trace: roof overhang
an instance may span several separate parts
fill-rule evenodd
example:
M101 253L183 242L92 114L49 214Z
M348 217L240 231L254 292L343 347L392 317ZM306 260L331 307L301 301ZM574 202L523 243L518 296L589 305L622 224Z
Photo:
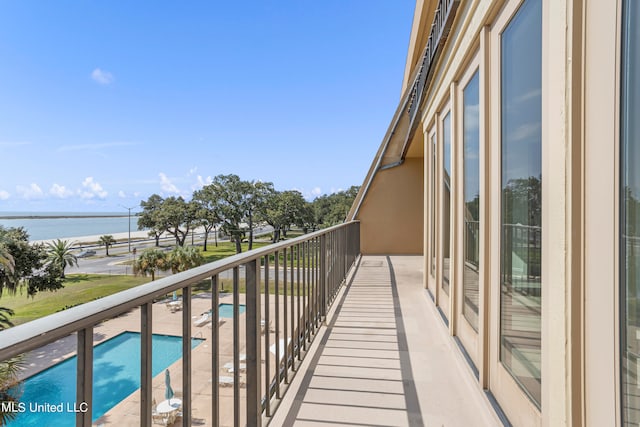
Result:
M416 65L408 81L412 83L405 90L382 142L348 215L347 220L355 219L374 179L376 174L380 171L402 165L407 155L408 150L421 119L421 113L426 100L426 93L431 81L435 66L446 41L456 13L460 0L439 0L435 9L429 35L422 53L420 62ZM412 31L412 37L418 37L420 33L415 27ZM414 25L420 21L422 17L414 16ZM411 55L407 55L410 61ZM426 10L422 6L422 11Z

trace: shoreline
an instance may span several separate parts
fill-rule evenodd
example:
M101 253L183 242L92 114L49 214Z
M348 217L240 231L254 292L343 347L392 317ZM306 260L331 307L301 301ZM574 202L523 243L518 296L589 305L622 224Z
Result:
M81 246L84 244L97 243L102 235L111 235L117 240L116 244L127 243L129 235L129 232L125 232L113 233L107 233L96 235L75 236L38 240L30 240L30 244L45 244L59 240L72 242L74 246ZM143 240L152 239L148 235L148 231L142 230L144 231L135 230L137 231L131 231L131 236L132 242L135 238L136 240L145 239Z
M92 215L88 214L70 215L64 215L0 215L0 220L13 220L28 219L33 220L44 219L42 220L51 219L75 219L80 218L84 219L89 218L126 218L130 216L127 214L102 214Z

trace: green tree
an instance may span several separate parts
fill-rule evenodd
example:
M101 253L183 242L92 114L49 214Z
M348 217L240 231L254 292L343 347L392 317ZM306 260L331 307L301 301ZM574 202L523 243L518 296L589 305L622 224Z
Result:
M324 195L317 198L313 201L313 206L315 214L315 222L323 227L327 227L344 222L359 190L358 186L352 186L347 190L334 193L330 195Z
M116 243L116 239L111 235L104 235L99 238L99 242L100 244L105 246L106 252L106 256L109 256L109 247L115 244Z
M48 252L49 256L48 257L49 261L60 269L63 280L65 277L64 271L67 266L71 266L78 265L78 260L75 254L72 253L72 242L66 240L56 239L55 241L47 243Z
M176 246L169 254L167 263L173 274L180 272L202 265L205 260L200 251L195 246L184 247Z
M286 233L290 228L293 223L302 226L304 218L306 202L300 192L293 190L279 192L273 192L267 199L260 218L273 227L273 243L280 241L281 231L286 237Z
M251 181L252 182L242 181L241 191L242 207L245 212L245 218L248 224L249 234L249 240L248 251L253 248L254 233L253 232L256 215L259 217L261 212L264 212L268 200L275 192L273 184L269 182Z
M159 216L160 224L164 225L166 232L174 236L177 245L184 246L186 238L196 225L197 220L196 216L198 207L194 202L187 202L181 197L172 197L165 198L160 209Z
M231 240L235 242L236 249L236 253L242 252L241 243L244 233L241 225L245 216L245 208L243 196L246 186L237 175L217 175L210 184L201 189L202 194L217 211L220 221L220 225L223 232L230 237Z
M204 237L204 242L203 251L207 251L208 236L211 230L216 228L217 224L221 221L218 212L218 200L214 198L215 193L202 189L195 192L194 193L192 201L197 207L196 214L196 225L203 227L205 232ZM216 247L217 245L217 236L216 238Z
M152 281L155 280L156 271L163 270L167 270L169 266L166 254L160 250L153 248L144 250L134 262L133 266L134 274L146 276L151 274Z
M165 225L161 222L160 213L164 199L160 196L156 194L152 194L146 201L141 201L142 212L139 214L138 223L138 229L140 230L149 229L148 236L155 238L155 246L159 248L159 240L165 229Z
M62 282L61 271L56 265L48 262L48 254L44 246L40 244L30 244L28 235L22 227L16 228L5 228L0 225L0 244L4 260L0 265L0 297L3 291L16 292L19 287L26 287L28 296L35 295L38 291L55 290L63 287Z

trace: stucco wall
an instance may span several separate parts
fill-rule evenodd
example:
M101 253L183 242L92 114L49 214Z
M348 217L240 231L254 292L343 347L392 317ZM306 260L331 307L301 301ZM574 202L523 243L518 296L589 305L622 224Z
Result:
M358 214L357 219L361 221L361 250L363 254L423 254L423 158L407 158L403 164L397 167L380 171L376 174Z

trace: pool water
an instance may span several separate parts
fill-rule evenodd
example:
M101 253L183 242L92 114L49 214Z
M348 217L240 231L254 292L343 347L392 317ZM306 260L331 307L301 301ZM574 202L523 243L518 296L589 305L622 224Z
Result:
M25 380L22 386L23 391L20 401L24 403L24 411L6 426L37 426L41 427L56 426L75 426L75 414L72 409L80 407L80 402L76 402L76 356L72 357ZM132 332L124 332L94 347L93 394L92 416L95 421L133 392L140 388L140 362L141 358L140 333ZM154 377L162 372L169 366L182 357L182 337L152 334L152 372ZM200 344L203 339L192 339L192 349ZM164 395L155 396L157 401L164 400ZM61 408L63 412L53 412ZM48 404L49 408L42 408Z
M219 315L219 317L226 318L233 318L233 304L230 304L222 303L218 305ZM245 305L240 304L238 308L240 314L244 313L246 308Z

